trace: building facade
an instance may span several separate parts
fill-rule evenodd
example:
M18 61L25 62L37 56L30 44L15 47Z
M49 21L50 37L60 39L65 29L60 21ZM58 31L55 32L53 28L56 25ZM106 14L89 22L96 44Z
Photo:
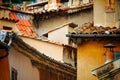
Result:
M113 33L110 34L106 33L106 31L108 27L103 29L100 29L100 27L92 27L92 25L90 29L90 27L85 29L85 32L82 31L83 27L82 27L79 29L80 33L67 35L70 37L74 40L78 47L77 50L77 80L95 80L111 80L109 79L115 80L119 80L119 71L116 70L119 70L119 58L120 46L119 41L120 37L119 32L120 31L119 28L114 29L110 28L107 30L109 30ZM110 46L110 47L104 47L106 44L110 44L109 43L116 45L116 47L115 48ZM111 66L110 65L109 67L110 63L116 65ZM115 62L116 58L118 62L118 63ZM116 54L117 56L115 59ZM85 33L86 31L87 33L87 34ZM92 30L95 29L97 30ZM109 48L110 48L110 52L109 49ZM115 68L110 68L113 67ZM89 29L89 33L88 31ZM118 31L115 31L116 30ZM96 76L93 76L94 75Z

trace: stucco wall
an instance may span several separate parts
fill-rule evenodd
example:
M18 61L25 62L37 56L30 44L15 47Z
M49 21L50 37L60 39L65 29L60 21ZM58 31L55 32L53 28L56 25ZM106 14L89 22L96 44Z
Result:
M64 26L66 27L63 27L54 31L53 31L49 33L48 34L48 39L52 41L59 42L64 44L68 44L68 37L66 37L66 33L67 35L69 31L68 30L68 26Z
M115 12L106 12L105 8L106 4L106 0L94 0L94 25L97 26L103 26L108 27L106 26L114 27L114 26L118 27L119 23L118 22L118 9L117 2L115 2L115 5L116 9L115 7ZM118 0L114 0L116 1Z
M94 21L93 20L93 10L84 10L80 12L75 14L64 16L56 16L58 17L55 16L52 18L42 21L39 22L38 20L39 26L40 27L36 28L37 33L40 35L47 32L52 29L62 25L69 22L74 22L74 23L79 25L80 26L85 23L88 22Z
M29 58L24 55L21 53L20 53L13 48L11 46L9 57L10 69L13 68L17 70L18 74L17 73L18 77L17 76L18 79L16 80L39 80L39 71L37 70L38 69L33 66L32 65L32 64Z
M21 37L23 40L25 42L36 49L37 50L42 53L58 61L64 62L63 61L63 46L50 43L46 41L36 40L37 39L32 39L25 37Z
M105 52L106 50L103 46L108 43L111 43L117 46L114 50L116 51L120 51L120 43L114 42L110 41L112 42L102 42L90 41L92 42L87 42L80 45L79 45L78 49L77 60L77 70L78 68L77 75L77 80L99 80L94 76L92 75L91 70L92 70L98 67L103 65L105 62Z

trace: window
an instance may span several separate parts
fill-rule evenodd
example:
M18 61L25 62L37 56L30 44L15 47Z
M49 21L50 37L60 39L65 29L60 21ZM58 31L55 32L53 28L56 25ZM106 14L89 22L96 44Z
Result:
M119 59L120 57L120 52L114 52L114 60Z
M3 30L12 30L12 27L4 26L3 25Z
M11 70L11 80L17 80L17 70L13 68Z

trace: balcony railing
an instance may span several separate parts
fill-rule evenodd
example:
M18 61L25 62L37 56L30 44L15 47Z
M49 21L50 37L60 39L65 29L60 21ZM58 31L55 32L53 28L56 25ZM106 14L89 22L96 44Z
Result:
M105 80L103 79L107 80L106 79L111 77L111 78L115 76L116 74L120 73L120 58L115 60L114 60L99 67L93 70L92 69L92 74L100 79L101 80Z

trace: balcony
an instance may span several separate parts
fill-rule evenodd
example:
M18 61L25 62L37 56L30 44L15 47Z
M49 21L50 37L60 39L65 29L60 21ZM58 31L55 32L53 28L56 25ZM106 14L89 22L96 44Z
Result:
M92 69L92 74L97 77L98 77L98 79L102 80L106 80L110 78L113 78L116 74L120 73L120 58L115 60L114 60L103 65L93 70Z

